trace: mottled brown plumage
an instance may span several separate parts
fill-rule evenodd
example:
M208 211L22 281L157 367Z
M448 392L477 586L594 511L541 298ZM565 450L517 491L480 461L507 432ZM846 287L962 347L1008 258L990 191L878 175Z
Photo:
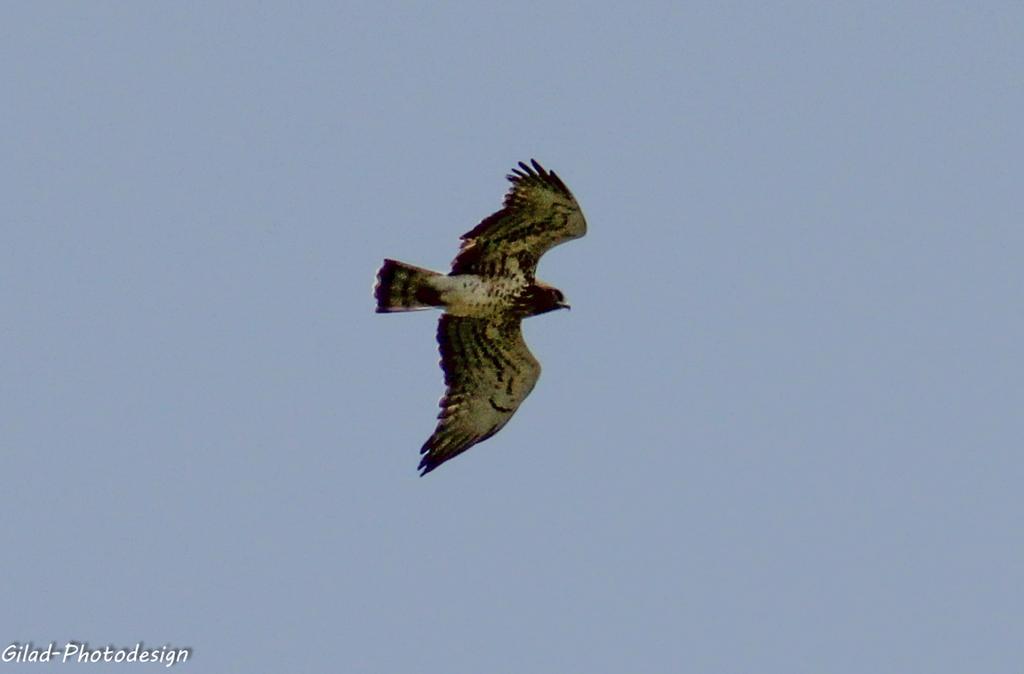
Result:
M586 222L577 202L559 177L532 160L529 166L522 162L508 177L512 184L502 208L462 236L462 245L447 275L388 259L378 272L375 292L378 313L444 307L437 334L446 388L436 429L421 449L420 469L423 475L502 429L534 387L542 369L522 339L521 319L568 306L560 291L534 278L538 261L548 249L586 234Z

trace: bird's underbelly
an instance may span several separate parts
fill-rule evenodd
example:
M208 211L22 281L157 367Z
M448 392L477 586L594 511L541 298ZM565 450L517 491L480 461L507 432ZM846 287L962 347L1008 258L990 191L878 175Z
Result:
M447 313L458 316L487 316L509 310L515 298L523 292L524 286L520 281L513 279L487 278L474 275L435 276L431 281L440 295L441 303L446 307Z

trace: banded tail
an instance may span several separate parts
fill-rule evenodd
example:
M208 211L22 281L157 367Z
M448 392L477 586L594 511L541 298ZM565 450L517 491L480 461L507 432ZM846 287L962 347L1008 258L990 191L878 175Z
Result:
M442 274L390 259L386 259L377 274L377 282L374 288L374 295L377 301L376 313L409 311L442 306L439 293L429 281Z

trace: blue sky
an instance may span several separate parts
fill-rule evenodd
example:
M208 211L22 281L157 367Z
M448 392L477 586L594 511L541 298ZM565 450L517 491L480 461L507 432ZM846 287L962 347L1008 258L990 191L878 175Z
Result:
M0 204L0 453L5 471L0 640L193 647L189 671L522 672L950 673L1019 671L1023 657L1023 302L1024 12L1017 3L659 3L606 5L563 3L50 3L7 3L0 17L0 169L5 192ZM415 470L442 388L431 313L376 316L369 288L383 256L444 270L461 234L499 206L508 169L531 156L559 172L588 215L589 236L549 253L538 272L565 292L574 309L527 320L525 336L545 371L535 391L503 432L421 480Z

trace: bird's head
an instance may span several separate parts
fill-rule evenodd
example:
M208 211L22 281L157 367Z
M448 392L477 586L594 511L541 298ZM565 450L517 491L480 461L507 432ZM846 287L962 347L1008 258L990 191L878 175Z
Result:
M537 315L559 309L571 309L570 305L566 302L564 294L556 288L542 283L537 283L529 288L527 301L529 310L529 315Z
M564 309L571 310L571 306L566 301L564 294L559 290L555 288L550 288L550 295L555 305L554 309Z

